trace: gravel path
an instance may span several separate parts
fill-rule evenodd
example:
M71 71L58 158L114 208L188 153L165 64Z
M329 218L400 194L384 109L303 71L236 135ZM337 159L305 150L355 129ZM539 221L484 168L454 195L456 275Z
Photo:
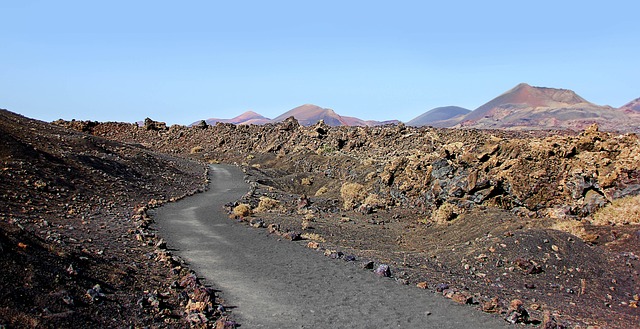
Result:
M369 271L360 269L359 264L330 259L295 242L277 240L262 229L252 229L234 222L222 210L223 204L240 198L249 189L243 181L243 173L235 166L213 165L210 171L211 185L209 191L160 208L154 216L160 233L169 243L169 247L178 249L177 254L184 258L198 273L222 291L222 297L232 306L235 319L245 328L502 328L508 326L502 319L456 303L435 294L409 286L403 286L390 279L377 277Z

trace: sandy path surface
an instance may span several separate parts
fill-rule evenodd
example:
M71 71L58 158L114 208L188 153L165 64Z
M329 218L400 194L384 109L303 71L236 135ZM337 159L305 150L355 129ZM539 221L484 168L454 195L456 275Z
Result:
M209 191L160 208L155 215L158 231L190 266L222 292L222 296L233 309L234 316L243 328L497 328L508 327L504 320L414 287L401 285L390 279L377 277L369 271L361 270L359 262L350 263L325 257L318 252L303 247L296 242L280 241L261 229L253 229L230 220L222 210L223 203L239 199L249 189L243 181L243 173L234 166L214 165L210 170L211 185Z

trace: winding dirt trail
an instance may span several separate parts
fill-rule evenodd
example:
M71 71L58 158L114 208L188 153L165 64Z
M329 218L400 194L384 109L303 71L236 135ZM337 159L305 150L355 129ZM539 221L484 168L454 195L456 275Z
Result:
M213 165L210 171L211 186L208 191L162 207L155 214L156 226L171 248L178 249L177 254L184 258L198 273L222 291L222 297L233 307L233 315L243 328L499 328L508 327L504 320L455 303L447 299L414 287L400 285L392 280L378 277L359 268L359 264L330 259L317 252L288 241L280 241L267 234L266 230L251 229L230 220L221 208L227 202L239 199L248 189L243 179L243 173L235 166Z

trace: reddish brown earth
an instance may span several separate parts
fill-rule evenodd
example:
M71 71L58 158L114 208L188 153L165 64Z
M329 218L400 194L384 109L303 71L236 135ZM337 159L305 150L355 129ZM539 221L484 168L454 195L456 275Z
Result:
M129 145L23 117L0 109L0 269L0 328L63 328L182 327L208 319L211 326L220 315L215 309L216 300L213 291L204 287L180 260L172 257L148 226L151 220L146 214L146 209L195 193L205 185L205 167L197 162L160 154L142 147Z
M443 290L445 296L506 317L513 313L510 309L524 307L530 315L529 323L541 323L548 327L588 327L622 328L637 327L640 323L638 307L640 226L611 219L613 224L595 225L594 217L599 209L615 208L614 201L640 195L640 142L635 134L620 135L601 132L594 126L581 133L566 131L531 131L420 129L397 125L378 127L330 127L322 123L306 128L289 118L278 125L240 126L222 124L189 128L180 126L158 127L151 122L145 127L119 123L59 122L101 136L129 143L139 143L151 149L212 162L219 161L243 165L256 183L253 197L242 201L250 204L255 211L248 221L259 219L281 226L273 232L283 234L290 230L306 234L313 247L335 257L343 253L390 264L394 276L402 282L424 286L432 290ZM280 207L268 210L258 204L264 195L280 202ZM347 183L357 183L349 191L341 192Z

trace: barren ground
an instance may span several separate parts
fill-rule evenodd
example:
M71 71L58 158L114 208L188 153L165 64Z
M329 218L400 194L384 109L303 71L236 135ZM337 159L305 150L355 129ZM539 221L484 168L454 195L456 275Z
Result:
M164 246L147 227L148 221L144 205L161 203L191 193L203 186L203 166L183 159L240 164L253 181L251 193L238 203L248 203L253 213L236 215L249 225L260 226L271 224L271 234L284 239L302 234L306 245L333 259L353 255L358 259L391 266L391 276L399 282L424 287L473 308L495 313L510 321L551 327L585 327L626 328L640 326L638 311L640 230L637 209L640 186L640 143L636 135L599 132L596 126L581 132L557 131L517 132L412 128L401 125L369 128L316 126L303 128L291 119L277 125L168 127L150 120L145 127L122 123L56 122L92 135L79 134L2 112L2 196L0 248L4 268L0 320L11 326L59 326L85 324L96 327L126 323L136 326L181 326L223 316L215 311L213 292L195 285L196 279Z

